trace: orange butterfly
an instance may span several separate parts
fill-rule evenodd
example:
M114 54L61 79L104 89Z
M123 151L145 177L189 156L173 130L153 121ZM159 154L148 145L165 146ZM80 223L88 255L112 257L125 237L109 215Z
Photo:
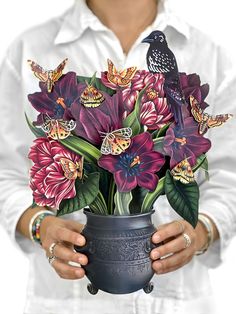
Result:
M71 161L72 160L66 158L62 158L60 159L60 163L64 172L64 176L68 179L70 180L74 180L78 178L81 180L83 175L83 162L84 158L82 156L80 160L81 161L79 161L75 163Z
M116 130L106 134L101 147L101 153L105 155L111 154L114 155L119 155L123 152L130 146L131 142L132 129L128 127L129 128L124 128Z
M188 161L188 158L186 158L183 160L174 167L171 171L171 173L174 179L179 181L184 184L187 184L195 181L193 172L191 166Z
M35 62L30 60L27 61L31 68L31 69L36 77L42 82L46 84L47 86L48 93L51 93L53 87L56 81L60 80L59 79L62 75L63 70L68 60L67 58L61 62L56 69L52 70L45 70L39 65Z
M117 70L112 61L108 59L107 61L108 63L108 69L107 78L109 82L117 85L121 87L125 87L129 85L135 74L137 70L137 67L130 67L126 69L119 71Z
M52 119L48 116L44 117L45 121L41 127L42 128L44 132L48 133L48 136L54 139L54 140L63 139L67 138L71 133L71 131L75 129L76 125L75 121L74 120L66 121L62 119Z
M199 124L199 134L205 134L209 128L217 127L222 125L229 119L233 117L233 115L231 114L222 114L214 116L209 115L208 113L204 113L202 109L200 107L196 99L191 95L190 94L190 98L191 112L194 118Z
M83 92L80 97L80 102L86 107L90 107L94 108L100 106L101 104L105 99L101 92L91 85L87 84L88 85Z

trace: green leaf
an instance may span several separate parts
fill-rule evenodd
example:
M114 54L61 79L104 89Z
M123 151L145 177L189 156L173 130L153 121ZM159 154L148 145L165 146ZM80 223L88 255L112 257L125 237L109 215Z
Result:
M94 200L89 206L92 212L96 214L104 215L108 215L109 214L106 203L100 190L97 196Z
M25 117L28 125L32 132L37 138L42 137L47 137L45 133L41 128L37 127L35 127L31 121L29 119L26 113L25 112Z
M154 144L154 146L153 150L158 152L164 155L166 154L164 150L164 137L159 137L161 138L157 138L153 140Z
M138 186L132 190L132 197L133 197L131 202L129 206L130 215L131 214L139 214L141 211L141 204L142 204L145 197L148 192L148 190L139 186Z
M96 147L84 140L76 136L70 136L65 139L61 140L60 139L60 143L74 152L83 156L84 156L85 160L89 162L97 163L97 160L101 157L101 153L100 152Z
M167 124L162 127L158 132L156 137L158 138L159 137L164 137L166 134L166 132L171 124L171 122Z
M130 203L132 199L132 195L131 191L129 192L121 192L117 191L114 198L115 204L114 216L115 215L130 215L129 206Z
M132 135L136 135L140 133L141 127L139 119L140 117L140 111L141 101L144 94L149 85L146 86L146 87L141 90L135 104L134 109L123 121L123 126L126 127L130 127L132 130Z
M199 192L199 188L196 182L185 184L181 183L180 181L174 180L169 170L168 170L166 174L165 181L165 192L170 205L180 216L191 224L194 228L197 224L198 218Z
M145 197L142 204L141 211L142 213L149 212L152 208L154 203L159 196L164 194L165 190L164 189L165 177L164 177L160 179L157 185L155 190L152 192L148 192Z
M57 216L61 216L67 214L77 211L91 204L97 196L99 192L99 173L90 173L87 178L83 180L79 180L77 179L75 183L76 191L76 195L74 198L68 199L64 199L60 204L59 209L57 212Z

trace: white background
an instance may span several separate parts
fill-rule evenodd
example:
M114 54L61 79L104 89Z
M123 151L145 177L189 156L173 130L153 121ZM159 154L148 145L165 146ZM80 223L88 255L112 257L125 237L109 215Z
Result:
M235 31L236 27L235 10L235 0L226 0L222 1L218 0L174 0L173 5L182 17L207 33L213 38L230 49L233 55L235 53L236 43ZM7 47L14 39L18 35L24 30L34 25L41 23L54 16L60 14L72 4L74 0L42 0L38 1L26 0L0 0L1 7L0 16L0 61L3 57ZM22 314L24 303L28 272L28 261L20 252L16 250L7 237L4 230L0 226L0 246L1 250L0 257L0 314ZM218 305L219 313L235 314L235 292L236 270L236 239L234 239L226 255L225 263L217 269L210 271Z

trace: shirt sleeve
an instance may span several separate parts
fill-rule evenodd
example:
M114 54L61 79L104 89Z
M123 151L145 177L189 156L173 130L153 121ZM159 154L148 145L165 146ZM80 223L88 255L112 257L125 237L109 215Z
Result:
M216 88L214 92L214 101L206 111L212 110L212 115L223 114L234 114L233 118L225 123L222 127L213 128L208 131L208 136L212 143L212 147L207 154L209 163L209 168L210 180L206 181L203 177L203 171L200 175L202 181L200 185L200 204L199 211L209 216L215 224L220 234L220 239L214 242L210 247L206 253L197 257L203 263L207 266L213 268L218 266L223 260L225 251L236 232L236 210L235 206L236 202L236 160L235 156L236 150L236 125L235 121L236 115L236 68L232 61L222 48L218 48L218 54L216 68Z
M32 203L32 193L29 187L29 174L30 162L27 157L30 145L33 139L27 126L24 114L24 110L22 85L22 81L19 73L11 61L9 57L6 57L1 66L0 73L0 114L1 118L0 129L0 146L1 144L0 156L0 221L14 243L25 252L29 252L33 249L34 245L31 241L16 232L16 226L19 219L23 213Z

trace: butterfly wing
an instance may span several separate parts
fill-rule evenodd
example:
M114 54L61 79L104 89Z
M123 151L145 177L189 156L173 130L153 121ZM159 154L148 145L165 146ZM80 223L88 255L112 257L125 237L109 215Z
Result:
M77 170L77 177L81 180L83 176L83 169L84 157L82 156L79 162L76 162Z
M207 122L208 127L210 128L217 127L222 125L231 118L234 116L231 114L221 114L219 115L214 116L216 117L212 116L209 116L209 118Z
M46 81L47 83L48 77L48 71L46 71L39 65L35 62L31 60L29 60L27 61L29 65L31 68L31 69L36 77L41 81L45 83Z
M108 67L107 78L110 83L118 84L117 83L117 82L116 78L118 73L113 63L110 59L107 59Z
M90 85L88 85L83 92L80 97L80 101L85 107L92 108L90 107L94 108L100 106L101 104L105 99L102 93L94 87Z
M198 104L197 100L191 95L190 96L190 102L191 108L191 112L195 120L199 123L203 121L203 112L199 105Z
M106 155L111 154L112 150L111 142L108 138L108 134L104 139L101 146L101 150L100 150L102 154Z
M66 158L61 158L60 161L60 163L64 172L64 176L68 179L70 180L74 179L74 181L77 177L77 165L73 162L70 160Z
M137 69L137 67L130 67L122 71L120 71L120 78L118 84L119 86L124 87L130 84L131 81L136 73Z
M115 130L112 132L111 133L116 137L130 138L132 135L132 129L129 127L125 127L127 128L123 128Z
M186 158L176 165L171 171L171 173L174 179L179 181L184 184L188 184L195 181L193 172L191 166Z
M52 79L53 83L54 83L59 80L59 79L62 75L62 73L68 60L68 58L67 58L63 60L53 72L52 75Z

